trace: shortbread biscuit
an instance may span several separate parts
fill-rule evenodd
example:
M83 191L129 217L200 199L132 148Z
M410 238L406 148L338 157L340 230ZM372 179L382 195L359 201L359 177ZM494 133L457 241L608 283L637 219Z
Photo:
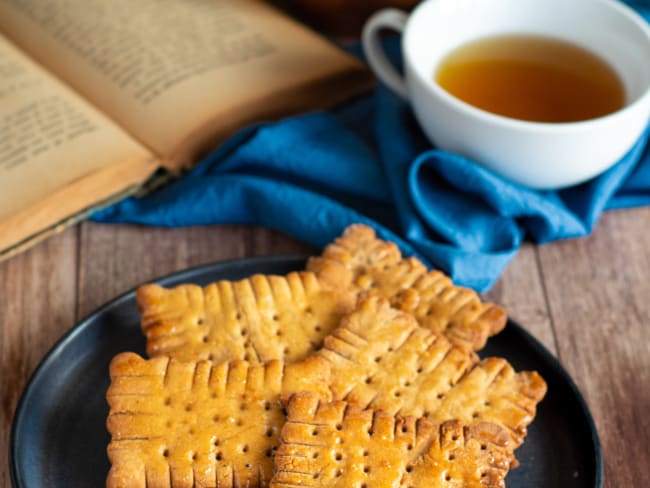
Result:
M124 488L231 487L254 487L267 486L272 476L273 452L278 443L279 432L285 420L279 397L306 390L326 400L330 396L327 384L329 377L328 364L321 360L311 359L299 364L288 365L276 360L260 365L250 365L242 360L214 365L210 361L184 362L162 357L146 361L134 353L124 353L115 357L110 366L111 384L106 396L111 409L106 424L112 438L107 451L112 466L107 479L107 486Z
M466 428L455 420L436 425L423 418L394 416L382 411L365 410L355 405L340 401L325 404L312 394L298 394L291 398L288 407L288 420L281 432L281 443L275 457L275 474L271 483L271 488L306 487L368 487L449 488L458 487L471 488L502 487L512 458L507 446L508 434L496 425L485 423Z
M142 286L137 290L137 304L142 313L142 329L147 338L147 352L150 357L168 356L187 361L209 360L215 363L239 358L257 364L273 359L299 361L321 346L323 337L337 326L343 314L354 308L355 296L345 289L326 286L311 272L294 272L285 276L257 275L237 282L223 281L211 284L204 288L194 285L182 285L170 290L154 284Z
M325 339L323 348L312 356L326 359L331 364L332 392L334 400L345 400L365 408L381 409L391 414L423 416L435 423L456 419L465 425L475 425L482 422L491 422L506 428L512 437L511 447L514 451L523 441L528 426L535 416L537 403L545 396L546 384L536 372L515 372L505 359L489 358L479 362L476 353L450 343L444 336L418 326L411 315L390 307L386 299L371 297L361 302L357 310L342 320L341 326Z
M339 287L351 285L356 294L374 293L389 299L393 306L413 314L421 326L446 335L451 342L464 348L478 350L484 347L488 337L501 331L505 326L507 319L504 309L491 303L483 303L475 292L469 289L455 286L445 274L439 271L428 271L425 265L414 257L404 258L395 244L378 239L372 228L359 224L348 227L342 237L326 247L321 257L308 260L307 270L316 272L321 279Z

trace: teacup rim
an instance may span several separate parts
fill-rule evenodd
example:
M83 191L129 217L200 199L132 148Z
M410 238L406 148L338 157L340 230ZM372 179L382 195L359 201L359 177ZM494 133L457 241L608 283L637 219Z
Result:
M415 8L409 17L404 33L402 45L403 60L412 74L418 78L420 82L428 86L447 103L471 116L481 119L485 122L496 124L514 129L522 129L535 130L536 132L579 131L588 129L594 125L607 124L613 119L619 118L623 115L639 107L650 103L650 79L643 92L633 100L617 110L599 117L569 122L543 122L519 119L498 114L479 108L468 103L451 94L443 88L432 77L424 77L420 71L414 66L411 58L406 51L407 39L412 19L428 5L442 0L426 0ZM617 10L631 21L646 34L650 47L650 24L630 7L617 0L588 0L592 2L599 2Z

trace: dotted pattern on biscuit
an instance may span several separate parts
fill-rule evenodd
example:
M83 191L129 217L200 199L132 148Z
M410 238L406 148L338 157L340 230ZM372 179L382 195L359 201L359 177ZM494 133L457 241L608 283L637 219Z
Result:
M507 318L504 309L491 303L483 303L478 295L472 290L454 285L447 275L439 271L428 271L425 265L416 258L403 258L396 244L378 239L373 229L364 225L359 224L348 227L342 236L326 247L321 257L309 259L307 269L316 273L324 280L342 286L348 283L358 295L373 293L390 300L393 306L413 314L421 326L446 335L452 343L471 350L479 350L484 347L488 338L505 328Z
M311 394L298 394L291 398L288 408L288 420L281 432L281 443L275 457L275 474L271 483L272 488L318 487L377 488L398 486L412 488L501 487L510 465L511 455L504 447L509 436L498 427L486 423L475 427L463 427L457 420L435 425L425 419L395 416L382 411L362 409L355 405L340 401L325 404Z
M272 458L285 417L280 400L281 396L301 391L310 391L321 398L328 399L329 369L322 361L313 359L289 366L276 360L263 365L251 365L241 360L214 365L210 361L184 362L167 358L144 359L134 353L124 353L115 357L110 366L111 384L106 396L110 407L107 426L112 438L107 450L112 466L107 479L107 487L143 488L216 487L225 488L246 486L252 488L268 485L272 475Z
M354 307L354 296L347 291L326 286L311 272L294 272L285 276L257 275L237 282L223 281L211 284L204 288L193 285L182 285L170 290L154 284L141 286L137 292L137 304L142 313L141 327L147 338L147 352L150 357L168 356L183 360L209 360L215 363L240 358L256 365L272 359L299 361L321 346L323 338L337 326L342 316Z
M343 320L341 326L325 339L324 348L316 354L331 363L333 398L354 403L364 408L380 409L392 414L423 416L437 424L454 418L469 426L488 421L502 426L510 433L512 450L521 444L536 413L536 406L546 393L546 384L536 372L515 372L505 359L491 358L480 361L475 353L454 345L443 336L418 326L411 315L392 308L384 298L372 297L361 302L359 308Z

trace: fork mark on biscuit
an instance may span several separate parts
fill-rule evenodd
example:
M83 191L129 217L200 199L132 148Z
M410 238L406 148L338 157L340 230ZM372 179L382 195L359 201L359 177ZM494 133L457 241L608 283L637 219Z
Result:
M263 365L253 365L240 361L215 365L206 361L185 363L172 359L156 358L146 361L133 353L122 353L111 362L111 385L106 395L111 408L106 425L113 438L107 449L112 466L106 486L142 486L146 482L153 486L165 486L170 475L170 487L189 482L197 486L208 486L216 480L217 486L245 486L256 487L267 484L272 474L272 456L284 418L279 396L301 391L313 391L317 397L329 398L329 372L328 363L311 360L285 366L279 361L271 361ZM128 396L139 391L139 397Z
M360 303L358 309L343 320L340 327L325 339L325 348L314 355L330 362L332 370L332 392L335 399L357 404L364 407L383 410L391 414L424 416L437 424L455 418L468 425L478 424L484 420L499 424L511 432L512 441L509 447L512 451L521 444L526 433L526 427L533 419L537 404L545 394L546 386L539 376L533 373L516 373L505 360L493 358L479 362L475 353L452 344L444 337L429 330L418 327L409 315L391 308L386 300L373 296ZM341 340L351 331L369 338L368 344L351 344Z
M395 244L379 240L372 229L363 225L354 225L347 228L342 236L326 247L321 257L309 259L307 269L316 273L323 279L336 284L343 272L351 275L352 289L359 295L366 292L372 292L389 299L394 306L414 314L421 325L447 335L453 343L465 348L476 350L481 349L489 336L498 333L506 324L506 315L502 308L489 303L482 303L477 294L471 290L456 286L440 271L430 271L416 258L403 258ZM332 273L331 269L337 266L342 270L339 274ZM467 304L473 305L465 310Z
M354 405L339 401L329 403L320 401L307 393L293 395L288 404L288 419L281 433L281 443L274 461L275 473L270 485L274 488L305 486L341 488L367 486L425 486L435 488L450 488L455 485L470 488L501 488L513 455L504 447L508 437L498 426L487 424L467 429L454 420L437 426L426 420L412 417L396 417L380 411L366 410ZM305 447L305 440L310 437L309 425L319 424L320 436L328 441L321 445Z
M216 363L226 360L243 359L258 363L277 358L295 361L303 359L322 343L322 339L337 326L341 317L354 307L355 295L344 287L332 287L309 272L294 272L284 276L271 276L257 275L236 282L224 281L211 284L203 288L193 285L183 285L168 290L157 285L144 285L137 290L137 302L142 314L142 328L147 338L147 353L153 357L165 355L182 360L208 359Z

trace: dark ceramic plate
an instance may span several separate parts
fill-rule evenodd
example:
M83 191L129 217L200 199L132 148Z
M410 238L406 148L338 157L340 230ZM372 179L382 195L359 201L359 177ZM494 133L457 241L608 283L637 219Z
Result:
M105 451L110 438L105 428L105 420L108 413L104 395L109 383L108 366L112 357L121 351L134 351L144 356L145 344L139 328L139 315L135 307L134 292L130 292L109 303L72 329L49 353L36 371L24 392L15 416L11 439L10 462L12 480L15 488L103 487L109 466ZM548 384L548 394L540 406L525 443L516 453L522 465L507 476L508 488L600 488L602 484L602 461L598 438L593 421L582 397L571 379L554 357L536 340L511 320L504 331L492 339L482 355L494 355L506 357L516 369L534 369L540 372ZM283 273L303 268L305 257L271 257L240 260L213 264L181 272L159 280L161 284L169 286L187 282L202 284L221 279L240 279L255 273Z

